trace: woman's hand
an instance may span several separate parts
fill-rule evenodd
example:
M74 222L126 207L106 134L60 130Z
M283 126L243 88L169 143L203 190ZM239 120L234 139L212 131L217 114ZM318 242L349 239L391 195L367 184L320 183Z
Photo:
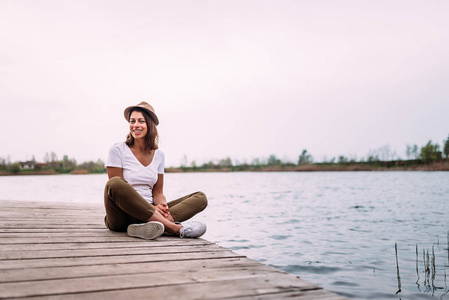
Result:
M167 204L165 203L160 203L162 204L155 205L155 208L160 214L166 218L168 218L170 215L169 209Z

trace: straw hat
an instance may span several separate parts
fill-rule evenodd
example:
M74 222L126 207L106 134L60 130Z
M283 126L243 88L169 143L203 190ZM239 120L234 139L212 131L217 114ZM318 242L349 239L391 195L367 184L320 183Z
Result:
M157 126L159 123L159 122L158 118L155 113L153 108L151 105L144 101L143 101L138 104L133 106L127 107L124 111L124 116L127 121L129 121L130 113L133 108L138 108L142 109L148 113L155 123Z

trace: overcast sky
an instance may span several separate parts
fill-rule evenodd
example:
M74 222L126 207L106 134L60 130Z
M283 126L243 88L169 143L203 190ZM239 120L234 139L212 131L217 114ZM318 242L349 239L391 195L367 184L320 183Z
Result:
M144 100L153 105L159 117L160 148L166 153L166 166L179 166L184 156L198 163L228 157L247 162L274 154L281 159L295 161L304 148L317 160L342 155L363 158L371 151L387 145L404 159L406 144L424 145L430 140L441 144L449 133L449 1L394 1L302 1L264 0L212 1L40 1L0 0L0 156L14 161L35 158L42 161L46 152L54 151L61 159L64 154L81 162L106 158L109 146L123 140L129 129L123 115L124 108Z

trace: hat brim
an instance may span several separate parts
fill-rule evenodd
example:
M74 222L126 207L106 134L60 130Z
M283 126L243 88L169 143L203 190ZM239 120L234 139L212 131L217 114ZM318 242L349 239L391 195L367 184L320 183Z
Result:
M125 119L129 122L130 113L132 109L137 108L141 109L148 113L155 123L157 126L159 123L159 122L158 118L155 113L145 107L139 105L135 105L133 106L127 107L124 111L124 115Z

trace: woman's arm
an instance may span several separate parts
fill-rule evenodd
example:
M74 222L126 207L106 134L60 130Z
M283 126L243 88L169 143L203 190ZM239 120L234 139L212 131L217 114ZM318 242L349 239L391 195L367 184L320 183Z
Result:
M122 168L116 167L107 167L107 172L109 180L110 179L114 177L122 177L123 179L123 172Z
M165 197L163 193L163 187L164 175L162 174L158 174L158 179L156 183L153 187L152 192L154 205L163 204L167 204L166 198Z
M171 221L174 221L173 217L170 214L166 199L164 194L163 193L163 185L164 175L162 174L158 174L158 179L152 190L153 194L153 202L155 207L157 211L163 215L166 218Z

